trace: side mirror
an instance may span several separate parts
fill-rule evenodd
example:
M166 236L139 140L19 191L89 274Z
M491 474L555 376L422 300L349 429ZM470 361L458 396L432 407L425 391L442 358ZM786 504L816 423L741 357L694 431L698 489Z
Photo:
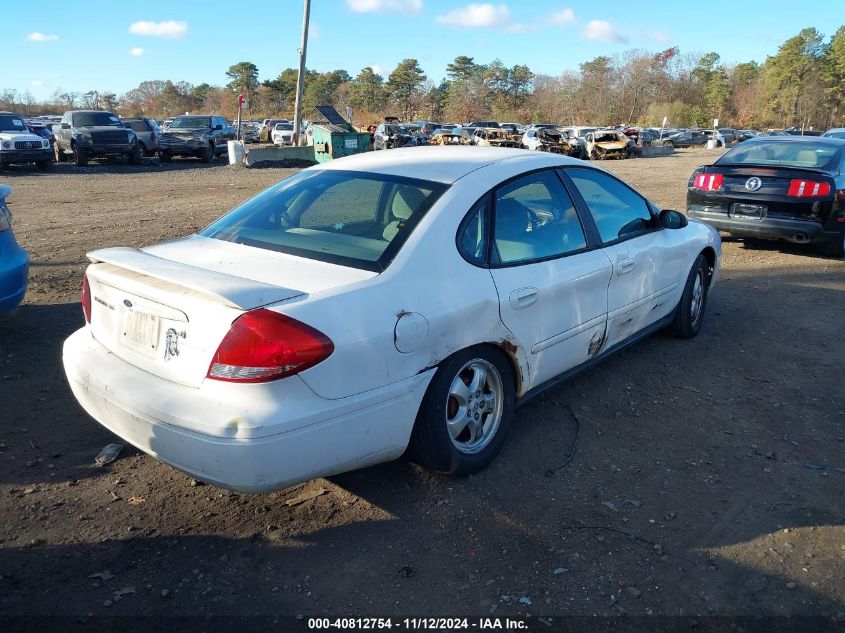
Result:
M71 127L69 123L64 122L62 123L61 124L61 129L70 129L70 127Z
M678 229L686 227L688 225L688 221L685 215L677 211L669 209L665 209L660 212L659 219L661 227L668 229Z

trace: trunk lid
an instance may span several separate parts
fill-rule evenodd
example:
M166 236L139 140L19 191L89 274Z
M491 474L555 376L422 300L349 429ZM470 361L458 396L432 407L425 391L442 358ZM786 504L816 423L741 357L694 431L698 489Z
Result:
M246 311L296 298L301 300L310 294L373 277L375 273L348 268L198 236L183 239L145 249L113 248L89 253L92 262L87 271L92 297L91 327L94 338L115 355L147 372L186 386L199 387L205 378L213 356L234 320Z

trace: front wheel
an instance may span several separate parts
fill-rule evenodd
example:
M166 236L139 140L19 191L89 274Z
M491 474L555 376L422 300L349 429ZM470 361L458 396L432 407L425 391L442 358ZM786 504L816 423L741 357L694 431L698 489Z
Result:
M73 158L75 166L86 166L88 162L88 157L87 153L85 149L78 146L79 145L74 145L72 149L73 153Z
M209 143L209 145L205 147L200 156L201 161L205 163L209 163L213 161L215 157L215 152L213 144Z
M164 163L166 162L170 162L171 161L173 156L171 151L164 150L160 150L159 153L159 160Z
M131 151L127 154L127 158L130 165L140 165L142 162L142 157L141 148L136 144Z
M60 163L65 161L65 157L64 153L56 142L53 147L55 162Z
M682 338L692 338L698 335L702 326L707 297L707 293L710 279L710 266L704 254L699 254L691 269L686 282L682 296L676 309L673 322L667 329L668 333L674 336Z
M411 454L416 461L431 469L453 475L466 475L482 470L492 461L502 448L512 422L515 399L515 380L512 365L504 353L492 347L478 346L457 353L442 363L429 386L418 414L411 440Z

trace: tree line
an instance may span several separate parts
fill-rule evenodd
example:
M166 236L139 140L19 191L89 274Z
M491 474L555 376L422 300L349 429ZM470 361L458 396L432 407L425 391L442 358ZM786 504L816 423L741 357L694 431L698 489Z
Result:
M741 128L798 127L821 129L845 124L845 26L840 26L829 39L813 28L804 29L781 44L776 53L761 63L753 61L731 65L722 64L718 53L689 54L675 47L656 53L634 49L613 57L601 56L581 64L577 70L554 75L534 74L527 65L505 66L498 58L484 64L469 56L459 55L446 67L446 77L436 83L426 76L416 59L404 59L385 78L370 67L363 68L354 77L342 69L325 72L306 70L303 109L305 118L320 118L314 106L333 103L341 112L352 106L356 125L378 122L384 115L396 115L404 120L421 119L460 122L487 119L524 122L553 122L563 124L635 124L659 126L665 116L672 127L711 126L712 119ZM298 70L286 67L276 78L259 81L259 67L247 61L232 65L226 73L230 81L224 86L162 80L146 81L121 96L108 92L75 93L57 89L49 101L37 103L29 93L0 90L0 109L12 109L27 115L58 112L78 107L108 109L122 114L164 118L187 112L215 112L233 119L237 114L236 94L244 94L250 103L245 118L292 117Z

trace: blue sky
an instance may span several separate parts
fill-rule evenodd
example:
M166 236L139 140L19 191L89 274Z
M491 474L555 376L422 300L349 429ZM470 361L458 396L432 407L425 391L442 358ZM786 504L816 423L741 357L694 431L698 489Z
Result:
M705 2L549 0L470 2L462 0L313 0L307 67L322 71L344 68L354 76L364 66L372 66L385 77L402 58L415 57L434 82L444 77L446 64L462 53L483 64L499 57L505 65L526 64L536 73L559 74L599 55L613 55L635 48L656 51L678 45L683 53L719 52L724 63L763 59L776 52L778 45L805 27L813 26L829 37L845 19L845 11L836 0L746 2L715 0ZM56 88L83 92L91 89L124 93L144 80L163 79L224 85L226 68L241 60L257 64L261 80L275 77L284 67L296 67L303 6L302 0L248 0L240 10L237 2L212 0L147 0L135 3L110 0L2 0L3 60L0 70L0 87L29 91L39 100L49 97Z

